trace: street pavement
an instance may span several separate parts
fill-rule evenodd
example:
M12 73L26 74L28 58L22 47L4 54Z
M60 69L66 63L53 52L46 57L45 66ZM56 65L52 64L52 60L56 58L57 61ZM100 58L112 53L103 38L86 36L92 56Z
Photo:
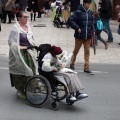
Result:
M74 30L70 28L68 30L65 25L61 28L55 28L50 19L50 16L46 17L43 15L42 14L42 18L36 18L36 21L29 22L34 35L34 38L37 45L39 45L43 43L51 43L49 44L60 46L63 50L67 50L69 54L70 53L73 51L74 45ZM98 46L96 46L96 54L95 56L92 48L90 49L91 53L90 58L90 63L116 64L120 64L120 48L118 45L117 47L117 42L120 42L119 36L117 33L118 24L117 21L112 21L111 19L110 24L113 34L114 40L114 42L110 44L109 43L109 47L106 51L104 45L99 40L98 42ZM10 31L11 28L15 22L16 21L12 21L12 24L3 24L2 22L2 30L0 33L0 40L1 44L0 45L0 57L6 57L8 58L9 53L8 38ZM77 57L77 61L75 62L83 63L84 61L84 52L83 45ZM47 26L45 27L34 27L32 26L37 25L40 24L44 24ZM102 32L102 37L106 40L107 40L107 36L106 33Z
M12 87L11 86L9 76L9 70L4 68L0 68L0 120L51 120L55 119L60 120L120 120L120 93L119 95L120 87L120 79L119 81L120 68L118 65L102 64L94 64L90 67L93 67L95 71L96 70L97 70L94 76L92 74L91 76L83 72L78 72L78 76L86 89L80 91L86 93L87 93L89 97L85 99L75 102L72 106L66 104L65 99L62 101L58 102L59 104L59 109L56 111L50 109L50 104L51 100L44 106L41 108L37 108L33 107L29 104L27 100L24 100L17 98L16 93L16 89ZM0 67L7 67L8 59L6 58L1 58L0 56ZM76 65L76 69L81 69L81 64Z

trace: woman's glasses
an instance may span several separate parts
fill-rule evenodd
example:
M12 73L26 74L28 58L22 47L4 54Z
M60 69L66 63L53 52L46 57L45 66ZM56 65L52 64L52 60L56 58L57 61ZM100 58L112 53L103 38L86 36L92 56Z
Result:
M29 18L29 16L22 16L22 18Z

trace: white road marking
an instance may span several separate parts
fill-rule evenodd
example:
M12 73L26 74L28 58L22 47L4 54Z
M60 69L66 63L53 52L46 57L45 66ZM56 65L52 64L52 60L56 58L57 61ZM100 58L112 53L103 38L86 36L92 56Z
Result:
M8 69L10 68L0 67L0 69Z
M91 71L94 73L107 73L109 72L97 71ZM85 71L80 70L76 70L74 71L83 73ZM8 69L10 68L0 67L0 69Z
M91 71L94 73L107 73L109 72L103 71ZM76 70L74 71L84 73L84 71L80 70Z

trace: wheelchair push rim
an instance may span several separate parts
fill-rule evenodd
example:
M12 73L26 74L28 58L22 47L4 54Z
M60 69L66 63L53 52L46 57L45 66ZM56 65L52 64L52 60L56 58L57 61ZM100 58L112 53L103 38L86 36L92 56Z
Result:
M59 85L58 83L56 90L58 94L58 100L62 100L66 98L68 94L68 92L66 86L64 84L60 83Z
M26 85L25 91L26 93L26 97L28 101L32 106L37 107L41 107L45 105L49 100L51 95L51 88L49 83L47 79L44 77L40 75L36 76L34 76L29 79Z

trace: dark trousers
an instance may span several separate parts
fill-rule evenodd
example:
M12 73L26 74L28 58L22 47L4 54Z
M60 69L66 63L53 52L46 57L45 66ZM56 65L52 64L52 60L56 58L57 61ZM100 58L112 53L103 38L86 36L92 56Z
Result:
M101 32L103 32L99 30L95 32L97 33L95 34L96 36L96 43L97 45L97 40L100 40L102 43L103 41L103 43L105 46L107 42L101 37ZM106 31L105 30L105 32L106 32Z
M8 20L9 18L8 22L11 23L11 11L5 11L4 9L3 14L3 22L6 23L7 16L8 14Z
M0 22L2 19L2 14L0 14Z
M109 24L110 20L111 19L102 19L104 26L104 30L107 31L108 37L108 41L113 42L113 37L112 32L110 26L110 22Z

